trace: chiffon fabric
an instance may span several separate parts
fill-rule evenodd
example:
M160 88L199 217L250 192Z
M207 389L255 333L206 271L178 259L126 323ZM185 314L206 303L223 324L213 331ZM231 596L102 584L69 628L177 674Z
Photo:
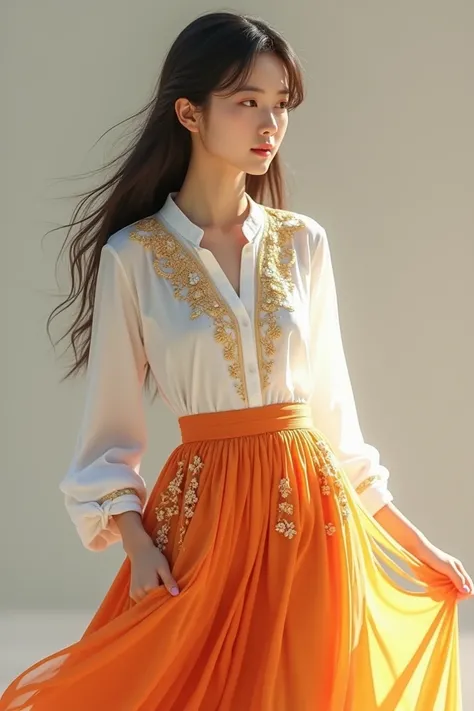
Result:
M12 682L0 700L0 711L244 711L459 711L461 707L459 684L456 588L400 547L362 507L343 468L339 467L329 441L315 426L308 404L286 403L180 417L182 441L166 461L143 511L143 525L167 557L181 592L173 598L161 584L137 604L129 597L130 561L126 558L81 640L35 663Z

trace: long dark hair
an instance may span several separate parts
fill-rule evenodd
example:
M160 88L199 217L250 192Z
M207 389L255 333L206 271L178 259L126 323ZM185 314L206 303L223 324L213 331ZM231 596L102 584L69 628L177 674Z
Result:
M118 163L119 167L110 179L95 189L78 195L83 198L73 212L72 223L55 229L69 228L58 257L68 248L71 287L67 298L53 310L46 323L49 336L51 319L78 301L77 313L71 325L57 343L69 336L75 361L62 380L78 373L86 367L89 355L94 299L101 250L111 234L134 222L159 210L170 192L180 190L187 172L192 146L190 133L177 118L174 105L178 98L185 97L205 112L212 94L219 91L232 95L245 83L259 54L271 51L282 60L288 75L289 89L288 110L296 108L303 100L302 68L294 52L282 35L260 19L241 14L225 12L211 12L200 16L186 27L174 41L164 62L153 99L128 121L146 114L144 123L127 149L102 168L106 169ZM278 153L264 175L246 175L246 190L255 201L277 208L285 208L284 183ZM81 225L77 233L72 237L72 228ZM149 368L145 380L149 386Z

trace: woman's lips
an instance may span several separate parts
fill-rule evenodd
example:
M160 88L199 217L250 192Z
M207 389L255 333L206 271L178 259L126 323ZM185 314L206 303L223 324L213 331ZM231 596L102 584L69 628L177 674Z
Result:
M261 156L264 157L270 156L272 152L271 149L256 149L252 148L251 150L256 154Z

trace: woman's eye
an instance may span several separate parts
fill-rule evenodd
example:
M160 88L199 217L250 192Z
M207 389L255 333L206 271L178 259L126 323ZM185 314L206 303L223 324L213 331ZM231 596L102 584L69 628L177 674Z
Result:
M278 103L280 104L279 108L284 110L284 109L288 108L288 103L290 103L286 101L282 101ZM254 99L250 99L242 102L240 103L245 104L249 104L247 103L252 102L256 103L256 100ZM283 104L283 106L280 105Z

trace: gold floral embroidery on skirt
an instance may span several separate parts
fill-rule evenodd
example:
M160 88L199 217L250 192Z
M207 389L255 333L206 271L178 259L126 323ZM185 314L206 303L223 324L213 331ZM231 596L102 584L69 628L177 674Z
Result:
M184 461L178 462L178 470L176 475L171 481L165 491L161 495L161 503L155 510L157 519L161 524L156 534L155 540L158 548L163 552L168 542L168 537L171 526L171 519L175 516L179 515L179 496L182 492L181 486L184 475Z
M178 546L181 547L187 529L189 525L190 521L194 514L196 505L198 501L197 492L199 484L199 476L204 464L199 456L195 456L192 463L189 466L189 470L193 475L188 485L184 498L184 504L183 511L184 519L180 528L180 536Z
M197 491L199 486L199 476L204 464L200 457L196 455L187 467L191 477L188 483L184 497L181 496L183 492L182 486L185 473L185 461L179 461L177 473L168 485L165 491L161 493L161 501L159 506L155 509L157 520L161 524L155 536L157 547L163 552L169 540L169 535L171 528L171 521L173 517L182 515L182 522L180 528L180 535L178 543L178 549L182 546L186 531L195 512L195 508L198 501ZM182 506L179 504L182 498Z
M294 522L288 519L294 513L293 504L285 500L293 493L288 476L281 478L279 485L280 500L278 506L278 520L275 526L275 530L291 540L297 533Z
M319 473L320 488L323 496L329 496L334 489L336 499L344 524L350 515L350 510L342 479L338 471L338 466L333 453L324 440L319 439L317 442L318 452L313 458ZM336 526L331 522L325 523L325 529L328 536L332 536L337 531Z

